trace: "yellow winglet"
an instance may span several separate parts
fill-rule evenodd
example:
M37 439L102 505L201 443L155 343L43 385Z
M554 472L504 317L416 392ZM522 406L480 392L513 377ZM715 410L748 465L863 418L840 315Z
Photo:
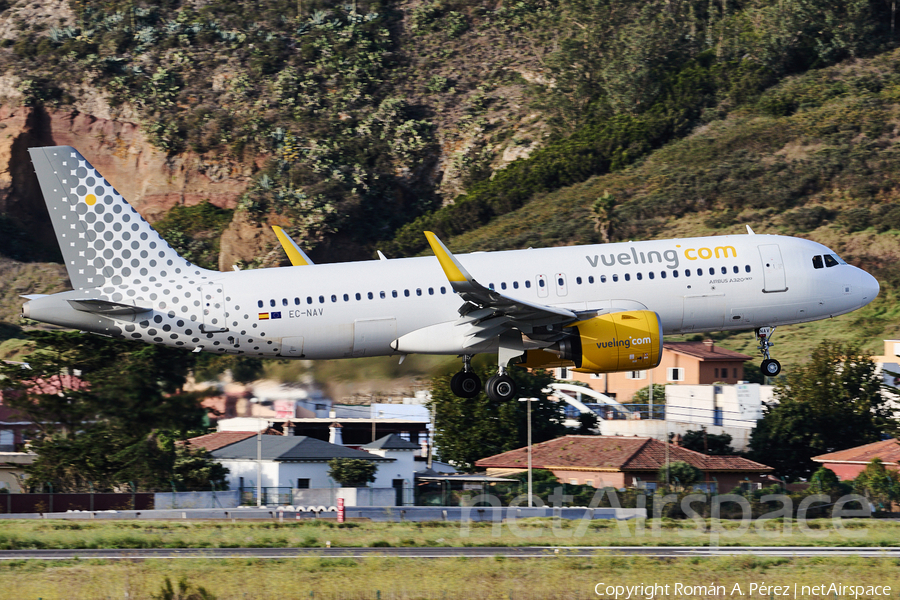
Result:
M291 262L292 266L305 266L314 264L311 260L295 242L285 233L281 227L277 226L271 226Z
M455 283L472 282L472 278L462 265L456 259L452 254L433 232L427 231L424 233L444 272L451 284Z

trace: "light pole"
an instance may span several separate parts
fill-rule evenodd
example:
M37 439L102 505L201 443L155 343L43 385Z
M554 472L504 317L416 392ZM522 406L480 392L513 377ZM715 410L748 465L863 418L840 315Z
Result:
M527 466L528 472L527 476L528 490L527 496L528 508L533 506L532 500L533 496L532 490L533 488L532 467L532 434L531 411L531 402L537 400L537 398L520 398L519 402L526 402L527 410Z

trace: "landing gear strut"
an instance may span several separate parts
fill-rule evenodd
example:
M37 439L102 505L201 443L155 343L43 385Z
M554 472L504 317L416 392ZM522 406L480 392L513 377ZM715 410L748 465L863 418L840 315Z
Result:
M756 330L756 334L759 344L758 349L763 355L764 359L760 366L761 370L765 376L774 377L778 375L781 371L781 365L777 360L770 358L769 348L774 345L770 340L776 327L763 327Z
M465 398L473 398L481 391L482 385L480 378L471 369L471 355L464 355L463 360L463 369L452 377L450 383L451 390L455 396Z

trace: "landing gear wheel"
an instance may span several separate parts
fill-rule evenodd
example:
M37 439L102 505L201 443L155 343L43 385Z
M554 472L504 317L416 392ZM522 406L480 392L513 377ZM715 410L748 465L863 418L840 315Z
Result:
M473 372L460 371L451 378L450 385L452 393L458 397L467 398L474 398L481 390L481 379Z
M781 371L781 365L777 360L773 359L767 359L761 362L761 369L764 375L770 377L774 377L778 375Z
M515 396L517 391L515 383L509 375L495 375L488 379L486 386L486 393L490 399L499 402L509 401Z

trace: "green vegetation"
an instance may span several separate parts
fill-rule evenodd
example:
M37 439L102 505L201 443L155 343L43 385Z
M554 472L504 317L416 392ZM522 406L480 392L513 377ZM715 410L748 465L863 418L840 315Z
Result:
M340 487L364 487L369 483L374 482L376 478L377 465L370 460L360 459L335 458L328 462L329 469L328 474L329 477L339 483Z
M205 413L199 402L200 395L181 391L193 363L192 353L164 347L67 332L31 331L27 335L33 346L26 368L16 363L0 364L0 373L4 381L4 404L22 413L32 423L34 435L29 447L38 457L26 469L29 484L36 492L49 484L55 492L107 491L128 485L143 489L208 488L211 482L224 489L227 470L210 460L207 453L176 443L202 427Z
M218 208L207 202L192 206L176 206L167 213L164 218L154 224L154 227L160 234L181 256L197 265L207 269L218 270L219 240L223 231L232 220L233 211Z
M291 597L333 600L368 599L420 600L427 598L467 599L556 600L591 597L598 581L626 585L668 584L671 593L676 585L723 585L730 591L738 583L746 595L751 584L816 585L831 581L859 585L889 585L895 591L900 583L895 560L883 558L832 557L822 558L769 558L752 556L696 558L672 561L636 556L610 556L600 552L590 559L561 556L550 559L501 560L497 559L432 559L411 578L409 559L377 557L363 559L314 557L294 559L208 559L125 561L4 561L0 568L0 599L41 598L51 600L70 598L146 598L158 594L166 579L186 580L219 600L241 600L245 597L261 600L283 600L288 589ZM685 597L674 593L657 597L666 598Z
M472 470L476 460L499 453L524 447L527 443L527 403L514 400L499 404L489 399L483 391L474 398L458 398L450 390L450 375L435 377L430 405L434 409L435 433L435 446L440 448L440 459L461 466L463 470ZM554 379L545 371L530 372L517 368L511 368L506 372L514 379L518 389L517 397L539 399L532 403L532 438L534 443L550 440L564 434L562 407L559 403L547 400L547 394L543 391ZM485 383L496 371L495 366L475 363L473 369Z
M898 547L900 527L895 521L879 519L843 519L835 523L831 518L811 518L803 522L787 517L754 520L749 526L739 520L718 520L706 518L671 518L664 512L662 518L621 521L601 519L587 521L546 518L519 519L505 524L444 522L400 523L350 522L341 524L325 520L240 522L202 521L100 521L6 520L0 536L0 549L147 548L324 548L329 541L333 548L375 547L475 547L554 546L704 546L712 543L740 546L791 546ZM759 515L770 511L766 505L761 505ZM702 512L701 504L695 503L693 507Z
M774 468L778 475L792 480L809 477L819 465L811 459L815 456L880 440L883 433L896 434L898 426L888 399L882 394L881 375L875 372L875 364L858 346L824 342L815 349L812 361L806 366L794 368L779 380L774 392L779 403L765 407L765 414L751 434L749 457Z

